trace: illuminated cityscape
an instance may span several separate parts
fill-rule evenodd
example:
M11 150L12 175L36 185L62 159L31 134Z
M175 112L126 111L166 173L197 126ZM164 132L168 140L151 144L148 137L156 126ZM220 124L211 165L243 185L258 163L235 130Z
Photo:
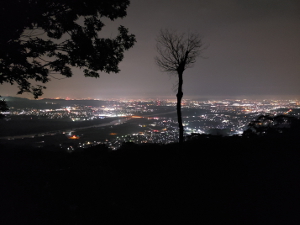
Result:
M43 127L44 121L59 124L67 123L66 127L48 128L45 130L30 129L22 132L20 131L18 135L1 133L1 139L13 143L17 140L28 140L34 146L42 147L47 146L47 141L43 140L51 138L54 140L47 140L53 145L71 151L80 148L84 148L99 144L104 144L113 150L118 149L123 143L130 142L139 144L152 143L166 144L178 141L178 132L177 117L175 108L176 100L161 100L157 99L139 100L75 100L53 99L43 99L41 100L31 100L30 103L39 103L34 106L20 108L14 106L10 107L10 111L6 113L5 123L8 126L15 121L19 123L26 121L36 121L31 124L39 124ZM290 115L299 118L300 114L300 108L299 101L295 100L267 100L228 99L224 100L207 100L203 101L193 100L184 100L182 104L182 108L185 136L188 137L192 134L207 134L227 136L238 135L242 135L248 124L258 116L264 114L280 115L281 114Z

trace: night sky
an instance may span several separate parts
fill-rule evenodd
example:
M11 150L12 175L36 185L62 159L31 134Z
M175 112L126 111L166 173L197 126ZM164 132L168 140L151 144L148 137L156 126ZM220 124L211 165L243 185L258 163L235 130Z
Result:
M102 32L104 37L115 36L117 32L117 27L121 24L128 28L130 32L136 35L137 42L134 47L125 53L124 59L120 66L121 72L117 74L109 74L101 73L100 78L85 78L79 69L75 69L73 78L58 80L53 79L48 84L43 97L97 98L101 99L112 98L138 98L175 97L176 76L161 72L154 62L156 54L156 38L161 28L175 29L180 32L197 31L201 36L203 41L208 47L202 53L203 58L198 58L195 65L184 72L184 81L183 86L184 98L235 98L278 97L285 98L296 97L300 98L300 0L294 0L157 0L132 0L127 12L127 17L111 22L106 20L106 26ZM1 90L1 95L16 96L18 86L2 85ZM33 97L27 93L19 97Z

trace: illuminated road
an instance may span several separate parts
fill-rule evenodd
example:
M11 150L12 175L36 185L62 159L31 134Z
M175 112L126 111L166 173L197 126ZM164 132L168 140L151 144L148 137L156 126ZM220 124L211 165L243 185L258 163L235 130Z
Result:
M148 115L134 116L136 115L130 116L133 118L150 118L159 116L171 114L176 113L176 110L172 111L159 113Z

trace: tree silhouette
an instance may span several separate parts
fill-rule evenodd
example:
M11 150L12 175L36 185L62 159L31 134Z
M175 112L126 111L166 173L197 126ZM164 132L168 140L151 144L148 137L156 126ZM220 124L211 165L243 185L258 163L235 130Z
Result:
M300 120L293 116L285 115L261 115L249 123L247 129L244 131L243 136L262 136L279 135L277 134L285 135L298 134L300 131Z
M126 16L126 10L130 3L130 0L84 0L80 1L68 0L11 0L1 2L0 11L0 29L1 33L0 38L0 83L18 84L19 88L19 94L26 92L31 92L36 98L43 94L44 84L57 74L67 77L72 77L72 67L78 67L82 69L86 77L99 77L98 71L102 71L108 73L112 72L116 73L119 72L118 64L123 59L124 51L132 47L136 40L134 35L128 33L128 29L122 26L119 27L117 36L113 38L103 38L99 37L99 33L105 25L101 20L105 17L113 21L118 18L122 18ZM32 82L39 83L33 86Z
M200 54L203 49L203 44L201 39L198 34L194 33L190 33L186 34L185 33L179 34L173 31L166 29L161 31L157 38L157 49L158 55L155 59L157 65L165 72L174 73L178 75L178 87L176 96L177 98L177 107L176 105L179 130L179 143L183 143L183 134L184 130L182 122L181 103L183 95L182 87L183 83L183 73L186 69L191 67L196 61L196 59Z

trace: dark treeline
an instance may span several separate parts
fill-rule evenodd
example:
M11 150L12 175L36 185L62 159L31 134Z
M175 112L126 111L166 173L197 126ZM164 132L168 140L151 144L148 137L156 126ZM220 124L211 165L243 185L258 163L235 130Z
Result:
M94 100L75 100L55 99L51 99L43 98L45 99L32 100L24 98L10 97L4 97L8 106L11 107L19 109L27 108L48 109L58 109L64 107L76 105L87 106L99 107L107 105L108 103L112 103L114 101Z
M151 144L145 145L125 144L118 151L110 151L104 146L98 146L71 154L30 149L1 149L1 175L2 179L1 192L1 224L114 224L128 222L150 223L187 224L296 224L300 222L297 213L299 206L300 163L299 138L289 136L273 137L269 136L245 137L226 137L202 135L185 143L180 148L179 144L159 145Z

